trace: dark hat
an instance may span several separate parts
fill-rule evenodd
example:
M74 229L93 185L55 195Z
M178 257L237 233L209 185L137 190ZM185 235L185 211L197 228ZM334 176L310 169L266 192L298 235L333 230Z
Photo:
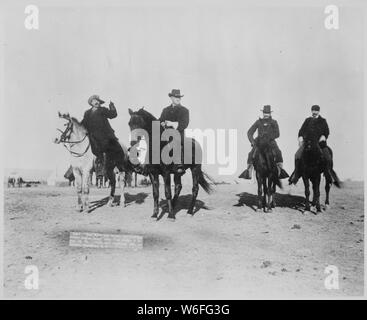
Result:
M311 111L320 111L320 106L318 105L314 105L311 107Z
M261 111L264 113L271 113L272 111L271 110L271 106L269 105L264 105L263 109Z
M168 94L169 97L173 97L171 96L175 97L180 98L184 96L182 94L181 96L180 89L172 89L171 93Z
M88 104L92 106L92 104L91 104L94 99L98 100L100 103L101 104L105 103L105 101L101 100L98 95L92 95L88 100Z

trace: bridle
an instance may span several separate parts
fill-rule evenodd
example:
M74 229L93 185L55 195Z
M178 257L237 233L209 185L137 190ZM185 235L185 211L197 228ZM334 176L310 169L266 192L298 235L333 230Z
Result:
M68 118L69 123L68 123L66 128L63 132L61 129L56 129L61 132L61 137L60 135L59 143L63 143L63 145L69 152L69 153L75 157L81 157L85 155L89 149L90 147L90 140L87 147L84 152L80 153L76 152L70 149L75 145L81 143L87 138L88 134L87 132L84 137L82 139L75 141L70 141L70 138L73 131L73 122L69 119ZM70 146L68 148L67 144L68 145Z

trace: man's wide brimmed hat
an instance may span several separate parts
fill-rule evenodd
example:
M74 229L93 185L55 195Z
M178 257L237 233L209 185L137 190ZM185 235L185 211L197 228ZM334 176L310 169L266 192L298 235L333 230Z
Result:
M271 110L271 106L269 105L265 105L261 111L264 113L269 113L274 112Z
M88 104L92 106L92 104L91 104L94 99L98 100L100 103L101 104L105 103L105 101L101 100L99 97L99 95L92 95L88 100Z
M181 96L180 89L172 89L171 93L168 94L169 97L173 97L171 96L178 98L184 97L183 96L182 94Z
M314 105L311 107L311 111L320 111L320 106L318 105Z

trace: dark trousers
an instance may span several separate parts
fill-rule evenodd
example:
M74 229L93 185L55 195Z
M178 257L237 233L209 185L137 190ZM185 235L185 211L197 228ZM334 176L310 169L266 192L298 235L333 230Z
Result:
M274 152L275 160L276 163L283 163L283 160L282 153L277 144L275 140L269 142L270 147L273 152ZM253 160L258 149L255 143L255 145L251 150L248 155L248 157L247 164L249 165L253 164Z

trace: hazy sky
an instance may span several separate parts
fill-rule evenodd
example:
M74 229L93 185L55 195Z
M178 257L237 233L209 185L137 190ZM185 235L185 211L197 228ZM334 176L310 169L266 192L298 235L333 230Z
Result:
M143 106L157 116L170 101L167 95L172 88L180 88L185 96L181 102L190 110L190 128L232 128L238 130L238 174L243 170L250 146L246 136L247 130L258 117L263 104L271 104L280 127L278 143L282 150L286 169L291 174L299 127L310 112L311 105L320 104L322 114L328 121L331 132L329 144L334 150L335 168L342 178L363 179L363 106L364 102L363 81L363 14L359 8L339 7L340 25L339 30L326 30L324 26L324 6L256 6L193 4L189 5L184 2L180 6L146 5L105 6L101 0L101 5L87 6L40 6L40 29L34 32L24 29L24 6L10 6L3 15L4 81L4 166L14 168L53 168L57 166L68 166L68 155L63 147L52 143L58 121L56 111L67 111L79 119L88 107L87 100L90 95L98 94L107 101L112 100L118 109L118 117L110 122L121 142L128 142L128 109Z

